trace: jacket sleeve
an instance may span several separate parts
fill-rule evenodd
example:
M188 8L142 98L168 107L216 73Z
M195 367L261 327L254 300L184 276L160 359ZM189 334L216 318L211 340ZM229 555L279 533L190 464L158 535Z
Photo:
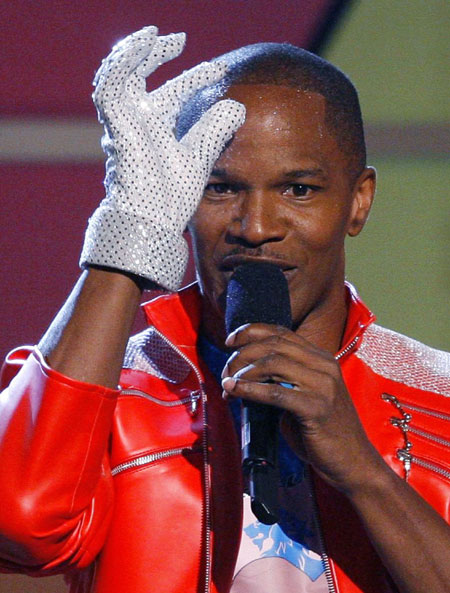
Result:
M2 373L2 378L8 385L0 395L0 533L0 566L5 570L33 574L58 572L70 566L84 567L91 563L102 547L112 510L113 494L107 450L117 392L100 386L86 384L69 378L49 368L37 349L23 348L10 353Z

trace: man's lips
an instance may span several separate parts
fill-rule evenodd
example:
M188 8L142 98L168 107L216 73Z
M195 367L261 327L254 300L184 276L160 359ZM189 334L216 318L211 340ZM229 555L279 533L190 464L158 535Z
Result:
M291 265L290 263L280 259L272 257L254 256L239 254L225 256L222 260L220 270L227 272L232 272L236 267L250 263L267 263L272 264L280 268L284 272L288 272L294 270L296 266Z

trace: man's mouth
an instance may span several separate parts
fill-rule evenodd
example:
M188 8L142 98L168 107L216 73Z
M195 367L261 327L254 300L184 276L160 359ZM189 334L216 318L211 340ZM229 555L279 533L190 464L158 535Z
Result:
M285 260L278 257L271 256L255 255L246 254L240 253L242 254L231 254L224 257L221 263L220 270L224 272L229 277L236 267L250 263L268 263L276 266L280 268L288 279L292 275L296 268L296 266L294 266Z

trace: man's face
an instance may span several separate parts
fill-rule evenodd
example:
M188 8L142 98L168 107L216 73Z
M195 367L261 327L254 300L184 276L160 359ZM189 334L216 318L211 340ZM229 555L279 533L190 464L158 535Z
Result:
M344 239L348 231L355 235L360 229L355 227L356 198L348 175L346 158L325 125L325 100L321 95L283 86L267 85L235 85L226 95L246 105L246 120L215 165L201 202L189 226L192 234L197 271L202 293L211 312L220 316L224 292L234 268L242 263L261 260L275 263L282 268L288 281L294 323L298 324L320 315L323 309L332 306L337 290L342 297L344 273Z

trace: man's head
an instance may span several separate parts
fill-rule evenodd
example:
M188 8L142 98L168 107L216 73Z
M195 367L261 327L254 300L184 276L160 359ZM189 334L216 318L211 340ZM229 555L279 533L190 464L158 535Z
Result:
M298 48L274 44L261 44L232 52L225 57L233 62L225 81L200 92L185 108L179 120L179 134L183 135L210 105L223 97L234 99L246 105L246 120L215 164L201 202L189 225L192 235L197 272L205 302L205 313L217 321L220 317L227 282L235 266L249 261L262 260L274 263L282 268L288 280L294 324L309 328L307 335L321 332L320 326L334 319L334 312L344 298L344 236L358 234L367 218L374 191L374 172L365 167L365 153L360 112L356 92L346 77L326 62Z
M223 80L197 93L187 104L180 115L177 124L177 134L180 138L201 116L205 111L226 94L231 86L256 84L286 86L323 95L326 101L326 109L325 122L330 133L334 135L339 146L348 158L350 176L354 178L362 171L366 163L366 152L362 119L357 91L347 76L337 68L325 60L301 48L285 43L260 43L239 48L215 59L228 65L228 72Z

